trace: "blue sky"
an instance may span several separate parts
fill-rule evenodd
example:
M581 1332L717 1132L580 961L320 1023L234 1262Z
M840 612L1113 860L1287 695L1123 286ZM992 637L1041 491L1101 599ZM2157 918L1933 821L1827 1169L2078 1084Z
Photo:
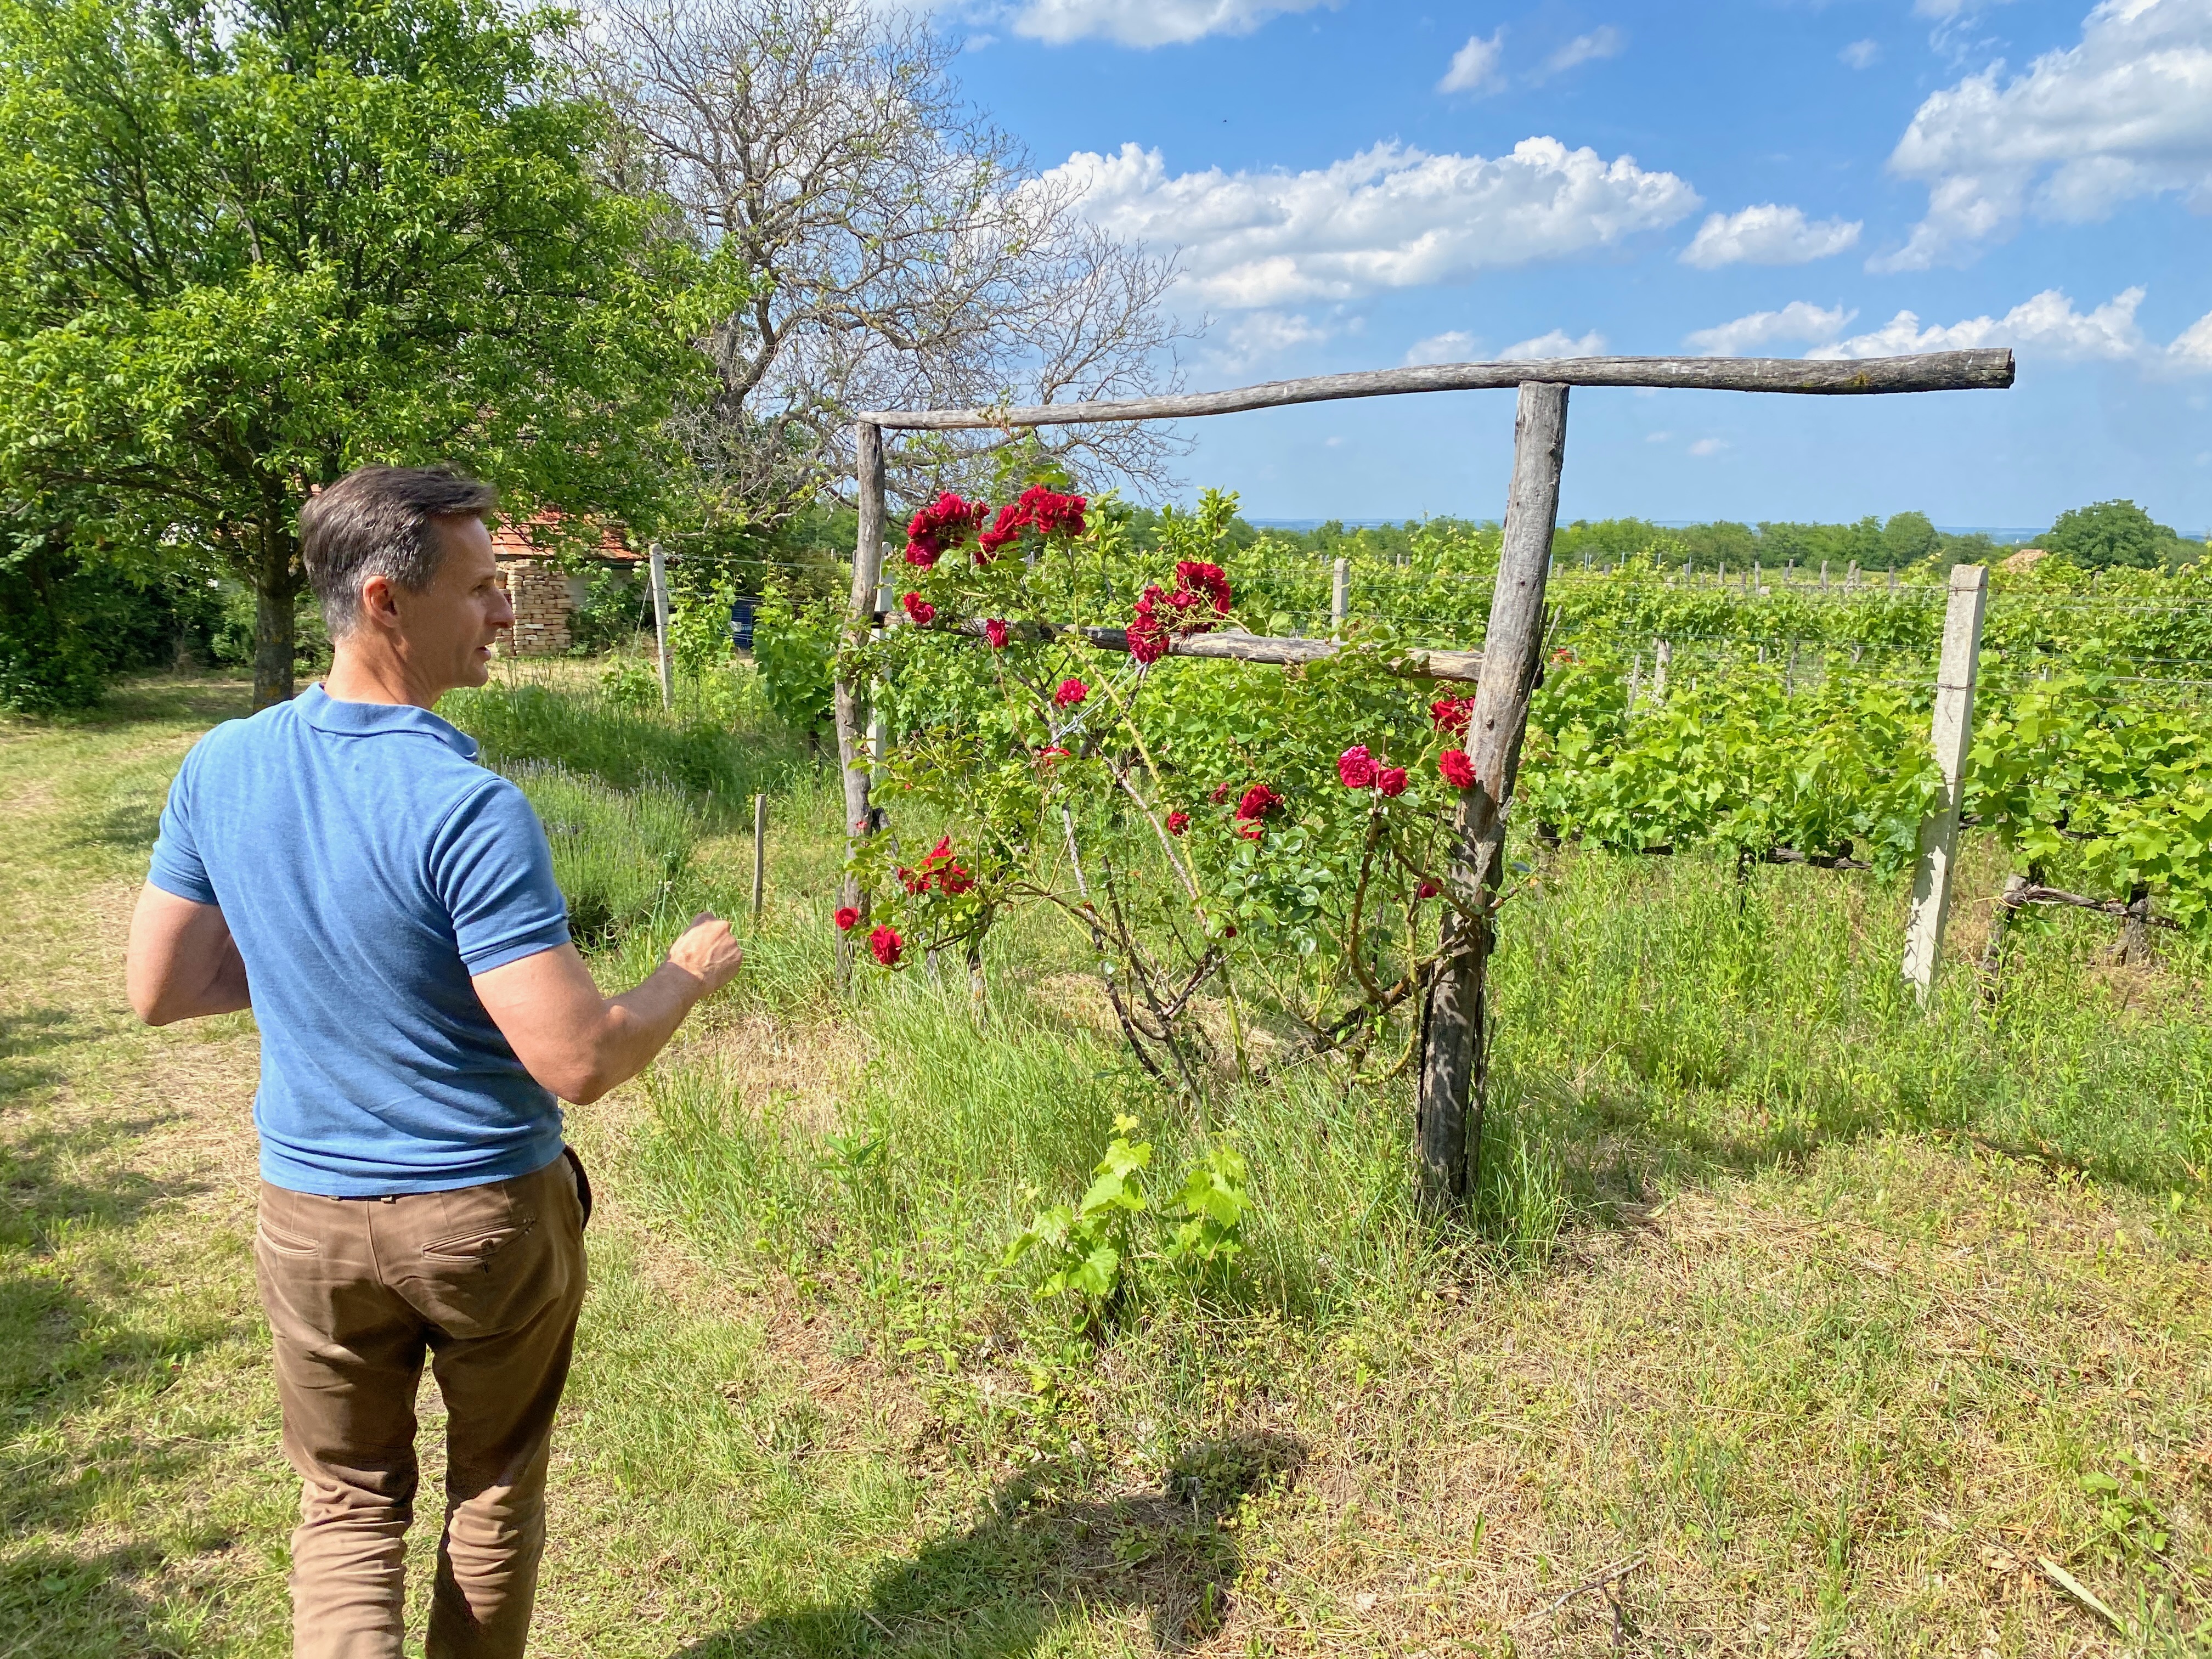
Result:
M2013 391L1855 400L1585 391L1573 394L1563 514L1838 520L1918 508L1943 524L2037 525L2084 501L2129 495L2188 534L2212 523L2212 1L1716 0L1674 6L1578 0L1455 6L1340 0L957 0L939 21L968 43L957 69L971 96L1030 147L1040 167L1066 169L1097 222L1182 261L1177 309L1206 331L1185 353L1193 389L1400 362L1581 352L1872 355L1948 345L2012 344L2021 368ZM1511 394L1463 393L1323 405L1196 422L1186 480L1238 489L1254 517L1498 513L1510 459Z

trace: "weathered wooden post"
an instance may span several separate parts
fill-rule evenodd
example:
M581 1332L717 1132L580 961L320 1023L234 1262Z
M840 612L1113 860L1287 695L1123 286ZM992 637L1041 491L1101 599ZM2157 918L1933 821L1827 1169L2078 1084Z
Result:
M881 428L865 420L856 424L856 470L859 520L844 644L849 651L866 642L872 629L883 552L885 480ZM850 853L876 828L866 749L865 700L841 663L832 689L843 788L844 811ZM848 874L842 886L842 904L860 911L860 926L840 934L838 961L841 983L849 981L855 942L867 920L866 897L855 876Z
M654 619L659 676L664 712L672 708L672 669L669 645L669 601L664 552L659 542L649 544L649 577Z
M1331 604L1331 637L1341 637L1348 610L1348 559L1340 556L1334 561L1332 574Z
M764 899L765 860L768 823L768 797L763 792L755 795L754 808L752 883L750 898L750 912L753 921L757 924L763 910Z
M1942 793L1933 812L1921 823L1920 852L1909 917L1902 971L1923 1006L1929 1000L1946 927L1960 812L1960 781L1971 744L1972 703L1987 592L1987 569L1980 565L1960 564L1951 574L1931 732L1932 746L1942 779Z
M1544 599L1561 478L1568 388L1561 383L1525 382L1519 387L1514 464L1498 572L1465 747L1477 781L1460 796L1453 817L1456 848L1449 878L1453 897L1479 921L1448 908L1442 941L1444 957L1427 994L1417 1131L1425 1191L1436 1200L1464 1200L1475 1177L1487 1066L1484 1007L1485 971L1494 939L1495 922L1484 913L1500 880L1505 821L1541 650Z

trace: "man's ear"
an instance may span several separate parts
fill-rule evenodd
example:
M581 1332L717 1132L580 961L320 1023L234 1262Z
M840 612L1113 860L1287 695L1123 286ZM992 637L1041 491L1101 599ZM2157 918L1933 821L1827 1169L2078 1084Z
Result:
M389 576L380 573L372 573L363 579L359 592L360 610L362 622L369 625L396 629L399 622L397 603L397 586Z

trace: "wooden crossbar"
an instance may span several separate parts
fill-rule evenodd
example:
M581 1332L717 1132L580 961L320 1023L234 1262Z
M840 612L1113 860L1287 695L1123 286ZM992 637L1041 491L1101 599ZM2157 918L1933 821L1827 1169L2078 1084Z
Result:
M1528 383L1604 387L1637 387L1826 395L1861 395L2008 388L2015 379L2013 354L2007 349L1979 349L1858 360L1668 357L1604 357L1422 366L1302 378L1216 392L1132 399L1031 406L864 412L857 419L881 428L912 430L1001 429L1064 424L1188 418L1314 402L1419 392L1511 388Z
M1169 636L1166 655L1281 665L1303 665L1323 660L1341 649L1340 641L1225 632ZM1393 671L1410 678L1471 683L1480 678L1480 652L1410 649L1391 663ZM1125 653L1130 648L1126 628L1019 622L1006 624L1012 636L1032 642L1079 636L1097 649ZM975 639L985 637L985 623L969 620L942 625L932 623L926 631ZM872 615L875 627L914 626L903 615L878 611Z

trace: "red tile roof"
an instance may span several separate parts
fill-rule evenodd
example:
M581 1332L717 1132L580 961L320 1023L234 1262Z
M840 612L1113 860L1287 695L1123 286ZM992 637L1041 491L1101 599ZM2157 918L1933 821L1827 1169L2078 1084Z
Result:
M556 509L547 509L526 520L505 520L491 532L495 556L501 560L552 557L567 542L572 548L579 538L562 530L566 516ZM590 556L603 560L625 563L639 562L643 556L624 544L620 526L608 520L598 524L599 539ZM591 526L587 521L583 532L587 538Z

